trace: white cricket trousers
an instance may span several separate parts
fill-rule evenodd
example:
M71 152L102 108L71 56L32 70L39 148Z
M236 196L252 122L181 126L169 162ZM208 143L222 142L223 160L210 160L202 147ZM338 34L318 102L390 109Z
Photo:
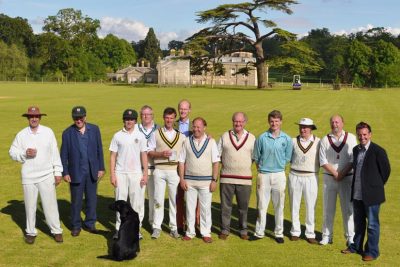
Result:
M149 174L148 177L148 181L146 186L147 190L148 204L148 221L151 226L152 226L154 218L154 178L153 174Z
M334 180L333 176L325 174L323 176L323 216L322 237L332 239L333 237L333 230L334 220L336 209L337 194L339 196L342 213L343 225L344 231L344 235L348 243L353 243L354 232L353 209L351 199L351 195L352 175L344 177L343 180L339 181Z
M292 236L300 237L301 233L301 226L299 216L299 214L302 196L304 197L305 207L306 212L305 223L306 228L305 235L308 238L315 238L315 208L317 199L318 191L318 174L309 174L306 176L301 176L290 173L288 180L288 184L290 204L291 213L292 227L290 232Z
M132 208L138 213L140 222L140 228L144 217L145 190L146 186L140 187L140 181L143 176L141 173L128 173L116 172L117 180L117 186L115 189L115 200L123 200L127 201L129 195L130 204ZM116 229L118 232L121 223L119 213L118 211L116 214Z
M258 173L257 182L257 198L258 214L256 224L255 232L255 236L261 238L265 236L266 218L266 214L268 207L271 197L274 208L275 216L275 229L274 231L275 237L283 237L284 209L285 193L286 181L286 177L284 172L279 172L277 173Z
M32 184L23 184L24 197L26 217L26 228L25 230L27 235L35 236L37 235L37 231L35 227L36 223L36 215L38 195L40 193L40 197L47 225L48 225L52 234L61 234L62 232L60 221L56 194L55 181L54 175L52 174L47 175L46 179L38 183Z
M188 185L188 189L185 193L186 201L186 208L187 228L186 235L191 238L194 238L196 235L195 229L196 211L197 202L199 199L200 211L200 232L203 237L211 237L212 218L211 211L212 193L209 186L194 186Z
M155 169L154 174L154 210L153 229L157 229L161 230L161 225L163 221L164 217L164 206L165 192L166 186L168 186L169 204L169 226L171 231L177 231L176 216L176 202L177 188L179 184L180 180L178 175L177 170L165 170Z

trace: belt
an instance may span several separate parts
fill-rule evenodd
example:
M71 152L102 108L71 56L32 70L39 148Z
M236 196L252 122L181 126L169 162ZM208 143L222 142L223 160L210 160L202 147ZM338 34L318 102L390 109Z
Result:
M309 171L305 171L293 169L291 167L291 171L301 173L317 173L315 172Z
M322 174L330 176L334 177L333 176L332 174L324 173ZM344 177L350 176L354 175L352 174L354 173L350 173L348 174Z

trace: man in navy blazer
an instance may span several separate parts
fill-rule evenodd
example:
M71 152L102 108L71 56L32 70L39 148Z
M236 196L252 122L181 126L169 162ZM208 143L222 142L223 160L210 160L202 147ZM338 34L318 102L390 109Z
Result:
M390 175L391 170L389 161L385 150L375 143L371 142L371 138L372 134L370 125L364 122L360 122L356 127L357 135L360 144L353 148L353 166L354 172L352 184L352 198L354 214L355 235L353 239L354 243L350 245L347 249L340 251L345 254L357 253L362 255L362 260L367 261L375 260L379 255L379 239L380 233L379 212L380 206L385 200L384 186ZM367 231L367 243L363 246L366 229Z
M77 106L72 109L72 116L74 123L65 130L62 135L61 155L61 159L63 167L63 177L66 182L70 183L71 201L71 224L72 228L71 233L72 236L78 236L82 228L91 233L97 233L95 226L96 219L97 193L97 183L105 173L102 143L100 132L98 126L86 122L86 109L82 106ZM83 194L85 194L85 212L86 216L82 226L80 213L82 208L82 204Z

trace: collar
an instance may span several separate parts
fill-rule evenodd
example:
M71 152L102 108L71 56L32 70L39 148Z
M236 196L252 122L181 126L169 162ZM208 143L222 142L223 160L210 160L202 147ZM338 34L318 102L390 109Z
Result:
M339 139L345 135L345 131L343 129L339 137ZM335 138L336 140L336 135L335 135L331 132L330 131L329 136L330 136Z
M41 128L40 123L37 128L36 132L33 132L30 126L28 126L28 132L31 134L39 134L41 132Z
M122 132L130 134L134 132L136 128L136 125L135 125L132 131L132 132L127 131L123 126L122 131Z
M171 130L167 130L167 129L164 125L162 128L164 132L171 132L176 131L173 127Z
M267 132L266 131L268 137L273 138L280 138L282 135L282 131L280 131L278 136L274 137L269 129Z
M202 137L200 139L196 139L193 134L192 136L194 141L196 141L200 140L200 144L201 143L207 138L209 137L204 133Z
M140 123L139 125L143 130L148 131L153 129L155 125L154 122L155 121L152 121L149 128L146 127L142 124L144 123Z
M300 136L300 141L303 142L314 142L315 139L313 134L312 134L309 139L305 139Z
M183 121L179 119L178 122L180 124L189 124L190 120L191 119L187 118L186 121Z
M371 143L371 141L369 141L364 147L366 151L367 151ZM362 147L363 147L360 143L359 147L360 151Z

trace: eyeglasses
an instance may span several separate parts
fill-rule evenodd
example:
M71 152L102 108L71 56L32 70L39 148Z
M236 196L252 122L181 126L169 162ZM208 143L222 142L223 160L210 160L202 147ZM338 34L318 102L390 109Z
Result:
M141 116L146 117L153 116L153 114L148 114L142 113Z

